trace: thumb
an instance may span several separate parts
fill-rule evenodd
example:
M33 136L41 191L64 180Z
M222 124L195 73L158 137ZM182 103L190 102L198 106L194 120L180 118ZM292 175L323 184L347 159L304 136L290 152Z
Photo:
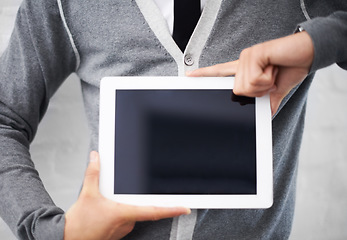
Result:
M90 154L90 161L88 166L86 170L82 189L81 194L90 195L95 195L99 194L99 181L100 165L100 161L98 152L94 151L93 150Z
M272 114L275 114L280 104L286 95L296 86L304 80L307 75L307 71L305 68L295 67L280 67L280 68L276 77L276 88L272 91L270 93L270 97L272 112Z
M132 221L155 221L166 218L171 218L176 217L182 215L188 215L192 212L189 208L183 207L165 207L145 206L141 206L123 205L123 211L124 209L127 213L127 217Z
M274 116L278 109L282 101L285 96L285 94L282 94L270 93L270 100L271 110L272 116Z

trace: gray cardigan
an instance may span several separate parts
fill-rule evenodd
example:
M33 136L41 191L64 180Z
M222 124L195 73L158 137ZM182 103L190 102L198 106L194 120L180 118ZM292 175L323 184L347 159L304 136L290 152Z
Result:
M81 80L85 106L91 132L91 149L97 149L99 81L103 76L136 75L164 75L171 76L182 75L188 70L237 59L242 49L257 43L291 34L300 26L306 30L314 40L315 54L311 73L301 85L292 90L282 103L273 121L274 179L274 205L268 210L199 210L187 217L150 222L138 223L127 239L287 239L290 233L294 208L296 175L300 145L304 124L306 96L314 73L317 69L336 63L347 70L347 13L338 10L347 11L347 1L281 0L275 2L271 0L211 0L207 2L201 18L184 54L179 49L171 38L166 23L159 10L151 0L24 0L20 8L10 43L0 60L0 214L18 238L27 239L63 239L64 212L54 204L44 188L30 156L29 146L35 135L38 125L46 110L50 98L68 75L75 71ZM193 64L189 66L184 63L186 58L191 58Z

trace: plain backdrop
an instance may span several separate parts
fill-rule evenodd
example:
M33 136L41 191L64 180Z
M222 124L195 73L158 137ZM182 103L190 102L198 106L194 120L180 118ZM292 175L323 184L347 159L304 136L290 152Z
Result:
M335 239L347 239L347 126L347 72L334 65L319 71L311 88L308 101L306 124L300 157L297 187L297 198L294 224L291 239L320 240ZM48 191L57 205L66 210L76 201L83 177L88 158L88 129L84 113L79 80L73 74L53 97L46 115L41 124L37 135L31 147L32 156ZM9 39L20 0L0 0L0 53L2 53ZM0 218L0 239L10 240L15 238L5 223Z

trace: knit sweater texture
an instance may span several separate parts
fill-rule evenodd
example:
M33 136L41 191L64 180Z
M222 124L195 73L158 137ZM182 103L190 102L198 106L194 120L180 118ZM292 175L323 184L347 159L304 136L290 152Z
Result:
M294 210L298 157L304 125L306 98L315 70L336 63L347 70L347 4L345 0L326 1L303 0L211 0L207 2L200 20L183 54L177 46L170 35L164 18L152 0L24 0L19 10L14 30L8 47L0 59L0 214L19 239L63 239L65 219L63 210L55 205L44 188L30 156L29 147L52 96L67 77L74 71L80 79L91 136L91 149L98 149L99 82L104 76L183 76L185 71L238 59L240 51L257 43L293 34L300 25L312 38L315 50L314 61L309 76L289 93L272 120L273 130L274 205L268 209L220 210L197 210L193 221L186 219L189 234L180 230L179 219L137 223L133 231L125 239L187 239L191 238L195 240L206 239L287 239L290 234ZM194 64L188 66L183 62L188 56Z

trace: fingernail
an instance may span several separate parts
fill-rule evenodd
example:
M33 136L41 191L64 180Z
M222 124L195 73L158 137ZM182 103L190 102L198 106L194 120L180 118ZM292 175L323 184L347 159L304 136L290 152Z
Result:
M191 214L191 209L188 208L186 212L186 216L187 215Z
M185 213L182 214L187 215L191 214L191 209L189 208L183 207L181 207L180 210L182 210L182 208L185 210Z
M94 151L93 150L90 154L90 162L97 162L98 158L97 153Z

